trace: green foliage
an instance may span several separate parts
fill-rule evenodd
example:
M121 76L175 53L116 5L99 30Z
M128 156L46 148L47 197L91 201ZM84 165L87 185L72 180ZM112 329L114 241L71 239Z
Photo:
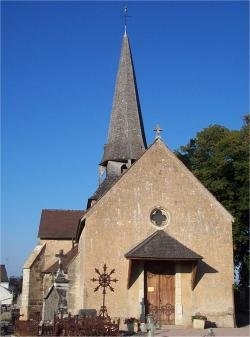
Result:
M199 313L196 313L196 314L192 316L192 321L195 319L203 320L206 321L207 319L207 317L206 316Z
M190 140L186 146L182 146L179 150L175 152L178 157L211 192L235 218L233 225L234 253L234 261L239 271L240 285L244 286L248 285L249 273L249 115L244 117L244 126L239 130L231 130L219 125L212 125L197 133L196 137Z

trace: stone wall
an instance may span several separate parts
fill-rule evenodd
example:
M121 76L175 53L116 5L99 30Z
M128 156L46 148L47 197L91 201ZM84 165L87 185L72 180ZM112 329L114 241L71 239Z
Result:
M233 307L232 287L233 281L232 221L232 217L171 152L161 141L157 140L146 152L92 208L86 214L86 224L80 240L81 276L83 283L78 286L84 290L83 299L83 308L99 308L102 300L101 292L94 292L94 284L90 280L95 274L94 268L101 268L105 262L109 268L116 268L115 276L120 281L114 285L115 292L107 294L107 306L112 316L121 318L133 316L139 317L141 313L142 283L142 276L139 276L130 288L127 288L129 268L129 262L124 256L127 252L158 229L150 221L150 212L157 206L163 207L169 214L169 222L164 229L167 233L204 258L199 270L199 279L194 290L191 290L191 270L182 270L178 276L178 319L175 323L187 325L191 324L191 316L197 311L211 316L223 317L225 326L233 326L233 320L229 318Z
M63 250L64 254L68 252L72 247L72 240L40 240L40 244L46 244L45 258L44 265L44 270L48 268L54 263L58 261L58 259L55 255L61 250Z
M52 280L51 276L43 276L46 274L42 273L47 269L59 259L55 256L59 251L59 250L63 249L64 253L68 252L72 247L72 240L40 240L38 244L25 263L23 271L23 279L22 302L21 309L22 319L24 320L32 318L37 320L37 318L41 319L42 308L43 304L43 298L49 288L52 284Z
M54 276L51 274L44 274L43 279L43 296L46 296L48 292L53 285L54 281Z
M79 297L79 289L81 288L80 277L81 270L80 266L80 262L79 255L77 255L70 264L68 268L68 277L69 281L68 296L68 311L73 315L77 315L78 313L78 308L82 308L81 304L82 300L80 295Z
M34 266L35 269L36 264L40 262L41 264L41 259L44 255L45 245L37 245L32 252L25 262L23 269L23 276L22 291L21 300L20 315L21 313L20 319L25 320L29 318L30 309L30 305L31 305L30 301L33 300L32 295L33 295L32 290L34 281L31 274L31 270Z
M29 283L30 283L29 295L28 312L28 318L31 319L36 319L41 320L42 316L43 294L43 276L42 271L45 263L44 256L44 250L43 253L38 256L30 269Z

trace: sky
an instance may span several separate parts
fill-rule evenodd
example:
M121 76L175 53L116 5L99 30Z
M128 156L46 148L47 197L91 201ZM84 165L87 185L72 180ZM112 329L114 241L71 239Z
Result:
M123 2L91 1L1 1L1 8L1 207L1 264L6 264L8 275L21 275L22 266L36 244L41 209L86 209L87 200L95 191L98 185L98 167L107 138L115 81L124 29ZM157 123L164 130L161 135L165 143L173 150L187 144L198 132L212 124L219 124L231 129L241 129L243 116L249 111L248 63L249 49L248 43L249 17L249 1L127 1L128 12L127 29L132 51L145 130L148 146L154 141L154 129Z

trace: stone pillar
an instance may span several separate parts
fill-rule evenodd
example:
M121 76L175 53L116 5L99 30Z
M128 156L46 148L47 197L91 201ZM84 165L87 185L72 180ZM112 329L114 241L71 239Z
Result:
M140 320L143 322L145 322L145 303L144 286L144 270L143 270L139 277L139 294L140 312Z
M181 265L177 263L176 262L175 269L175 324L178 325L182 325L183 323L183 308L182 303L181 284Z
M66 278L64 273L62 269L60 267L55 278L54 286L59 296L58 307L58 313L61 313L62 315L68 313L68 292L69 280L67 279Z
M28 268L24 268L23 270L23 274L22 293L21 301L20 316L20 320L27 320L28 318L29 297L29 292L30 274L30 269Z

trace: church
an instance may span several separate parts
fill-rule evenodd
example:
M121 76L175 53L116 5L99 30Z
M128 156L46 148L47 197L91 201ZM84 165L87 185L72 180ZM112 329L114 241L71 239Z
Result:
M128 35L124 32L109 127L108 137L99 166L100 179L98 189L86 200L86 210L64 210L46 209L42 210L38 234L38 243L23 265L23 287L21 313L23 320L34 318L48 321L54 312L64 312L76 315L83 310L91 310L123 321L129 317L134 317L144 323L150 313L162 325L192 326L192 316L199 314L204 316L218 327L234 327L234 304L232 287L234 282L232 230L233 217L197 179L164 143L160 136L160 129L156 127L156 137L153 143L148 146L146 141L133 61Z

